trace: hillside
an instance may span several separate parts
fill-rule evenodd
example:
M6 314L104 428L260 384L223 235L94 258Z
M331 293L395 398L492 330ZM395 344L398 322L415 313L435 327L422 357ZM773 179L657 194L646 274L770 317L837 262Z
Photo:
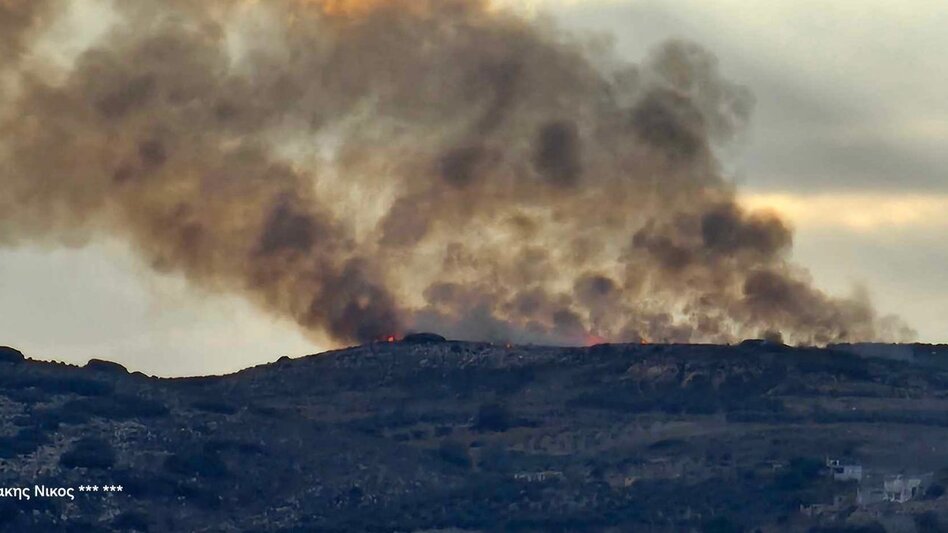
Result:
M0 487L75 487L74 498L0 498L0 527L13 531L60 530L93 531L419 531L443 529L481 531L672 531L809 530L823 526L849 530L934 531L948 523L948 496L944 495L948 463L948 347L927 345L794 348L761 342L730 346L696 345L599 345L584 349L424 341L380 343L296 359L285 358L228 376L179 379L154 379L99 360L83 368L24 359L13 349L0 349ZM903 503L872 499L898 476L920 483ZM861 481L835 480L825 467L827 457L861 467ZM123 489L91 493L77 489L91 485Z

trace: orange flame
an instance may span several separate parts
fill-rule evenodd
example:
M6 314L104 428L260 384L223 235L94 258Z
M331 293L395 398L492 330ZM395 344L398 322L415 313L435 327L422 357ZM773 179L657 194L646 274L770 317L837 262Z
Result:
M603 344L608 343L608 340L600 336L590 333L585 335L584 340L584 346L591 346L599 344Z
M359 18L388 7L395 8L402 11L420 12L424 11L428 2L407 0L295 0L301 6L311 6L321 10L323 14L331 17L346 18Z
M323 12L331 16L342 16L351 17L364 15L377 9L387 3L392 3L385 0L321 0Z

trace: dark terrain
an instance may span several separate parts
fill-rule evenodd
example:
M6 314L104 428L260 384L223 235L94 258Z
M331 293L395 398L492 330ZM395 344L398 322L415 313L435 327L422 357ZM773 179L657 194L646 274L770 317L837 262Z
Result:
M25 360L13 349L0 349L0 487L123 485L123 493L75 494L75 498L0 498L0 528L11 531L720 531L941 531L948 523L948 347L924 345L862 345L803 349L755 341L736 346L686 345L600 345L587 348L551 348L440 341L425 337L416 342L380 343L293 360L286 358L224 377L155 379L96 360L85 367ZM909 502L858 503L856 492L897 474L924 480ZM827 457L864 467L863 482L834 480L825 467Z

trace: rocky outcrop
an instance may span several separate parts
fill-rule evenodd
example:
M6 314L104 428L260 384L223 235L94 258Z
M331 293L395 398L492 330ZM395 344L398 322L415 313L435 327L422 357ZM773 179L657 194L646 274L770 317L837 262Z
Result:
M0 346L0 363L10 363L15 364L23 362L25 359L23 353L16 349L6 346Z
M113 362L94 358L89 360L83 368L92 371L107 374L123 375L128 374L128 370L123 365Z

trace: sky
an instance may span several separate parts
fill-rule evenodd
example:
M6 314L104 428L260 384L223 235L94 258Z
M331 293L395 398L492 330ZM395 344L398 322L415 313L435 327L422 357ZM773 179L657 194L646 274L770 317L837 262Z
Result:
M774 208L795 227L793 258L810 271L816 285L834 294L848 294L855 287L865 287L881 312L901 315L925 342L944 342L948 311L948 289L942 267L948 263L948 103L948 59L943 52L948 44L948 6L944 2L867 0L855 2L680 0L672 2L629 0L599 1L532 1L532 15L550 17L565 30L610 37L620 58L638 62L653 46L670 37L693 40L716 54L726 78L751 88L756 102L750 128L720 154L728 175L739 186L741 201L749 206ZM101 240L70 249L26 245L0 252L0 344L16 346L30 356L81 364L92 357L111 359L151 375L174 376L229 372L289 355L313 354L327 348L308 341L293 324L259 312L238 297L203 292L172 275L151 273L121 241ZM106 14L94 11L76 13L77 24L93 34ZM50 53L68 55L75 44L66 37Z

